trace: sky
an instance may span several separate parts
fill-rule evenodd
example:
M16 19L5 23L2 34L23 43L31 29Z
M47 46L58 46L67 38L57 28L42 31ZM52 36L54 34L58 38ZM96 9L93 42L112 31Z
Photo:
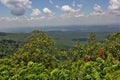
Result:
M4 28L29 27L42 26L46 27L55 26L59 26L76 25L101 25L116 24L120 24L120 0L0 0L0 29Z

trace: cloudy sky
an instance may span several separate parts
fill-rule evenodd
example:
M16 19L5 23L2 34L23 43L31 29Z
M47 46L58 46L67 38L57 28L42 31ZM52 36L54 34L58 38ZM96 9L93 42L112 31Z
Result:
M75 25L96 25L115 24L120 24L120 0L0 0L0 28L26 27L43 26L58 26Z

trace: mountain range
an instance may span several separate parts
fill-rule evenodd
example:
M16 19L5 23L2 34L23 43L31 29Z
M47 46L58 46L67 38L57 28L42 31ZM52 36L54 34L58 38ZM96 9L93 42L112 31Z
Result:
M32 32L34 30L50 31L74 31L89 32L113 32L120 31L120 25L71 25L69 26L56 26L42 27L38 26L34 27L26 27L12 28L0 29L0 32L9 32L16 33L27 32L25 33Z

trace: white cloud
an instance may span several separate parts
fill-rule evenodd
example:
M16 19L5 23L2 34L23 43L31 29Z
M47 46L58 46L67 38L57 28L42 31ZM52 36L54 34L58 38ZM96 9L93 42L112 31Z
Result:
M61 7L62 11L70 13L72 13L76 11L73 9L68 5L64 5L63 7L62 5L62 9Z
M46 8L45 9L44 7L43 12L49 16L53 16L54 14L50 9Z
M94 8L95 12L99 12L99 13L103 12L100 5L96 4L95 3Z
M41 12L40 10L36 8L37 9L33 9L31 15L32 16L38 16L42 13Z
M16 16L20 16L25 14L26 9L31 8L31 6L32 2L29 0L0 0L1 3L5 5L9 10L10 8L11 13Z
M109 12L116 15L120 15L120 0L110 0L110 5L108 6Z
M105 13L102 9L100 5L96 4L95 4L93 8L94 9L93 13L89 14L92 15L104 15Z
M66 15L70 14L68 15L73 15L75 17L85 16L83 15L85 14L81 13L81 8L75 9L74 9L68 5L63 5L65 6L62 6L61 10L65 12L66 13L68 14Z

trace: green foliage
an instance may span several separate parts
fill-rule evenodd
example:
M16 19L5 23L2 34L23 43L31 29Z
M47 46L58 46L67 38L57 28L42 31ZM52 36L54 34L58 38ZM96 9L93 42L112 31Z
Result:
M80 42L76 42L75 46L74 48L70 48L67 50L59 50L61 49L55 47L54 41L43 32L36 30L38 31L34 31L32 35L29 37L27 42L17 50L14 54L9 57L4 58L0 59L0 80L119 80L120 78L120 59L119 61L120 55L119 56L120 50L120 32L118 32L114 34L112 34L103 42L96 41L95 35L93 32L90 36L85 44L83 44Z
M47 35L41 31L35 30L37 31L33 31L33 33L30 37L29 35L28 42L24 44L25 45L17 50L17 52L11 57L15 60L17 60L17 64L18 63L22 61L26 64L30 61L37 62L45 63L47 65L45 66L50 66L52 63L51 64L52 60L52 59L55 60L54 58L55 57L49 54L52 54L52 50L54 43L54 42L51 38L47 37Z

